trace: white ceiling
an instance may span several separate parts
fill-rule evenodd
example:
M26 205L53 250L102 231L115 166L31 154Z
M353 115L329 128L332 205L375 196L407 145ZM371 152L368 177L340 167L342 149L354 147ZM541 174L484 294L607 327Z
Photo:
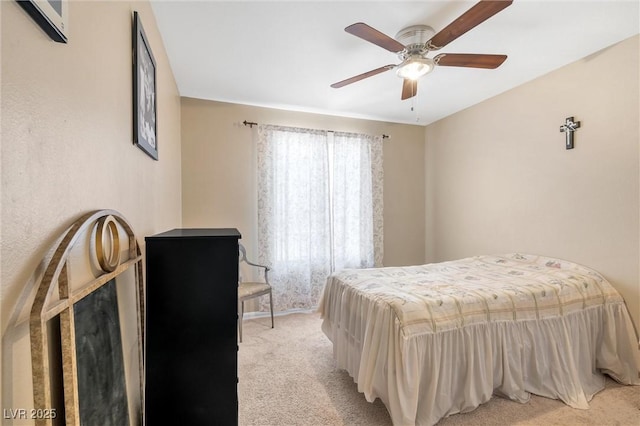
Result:
M402 80L392 70L338 89L329 88L330 84L379 67L400 62L395 54L345 32L344 27L356 22L363 22L392 37L401 29L411 25L428 24L438 32L478 1L425 1L415 2L393 1L229 1L151 0L155 15L181 96L284 109L422 125L426 125L632 36L640 31L639 0L569 1L545 0L515 0L512 5L449 44L437 53L491 53L508 55L506 62L496 70L446 67L439 67L419 81L417 97L401 101Z

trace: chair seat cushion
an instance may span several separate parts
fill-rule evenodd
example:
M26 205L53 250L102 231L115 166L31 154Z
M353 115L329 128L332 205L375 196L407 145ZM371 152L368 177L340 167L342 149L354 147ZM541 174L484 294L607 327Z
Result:
M255 296L268 293L270 291L270 287L268 284L261 282L240 282L238 289L238 295L239 299L243 299L248 297Z

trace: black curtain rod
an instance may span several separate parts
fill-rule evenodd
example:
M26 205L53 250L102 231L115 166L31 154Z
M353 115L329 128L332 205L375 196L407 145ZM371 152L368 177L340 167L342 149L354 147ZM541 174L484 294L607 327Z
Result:
M244 120L242 124L251 128L253 128L253 126L259 124L255 122L250 122L246 120ZM384 134L382 136L383 139L389 138L389 136Z

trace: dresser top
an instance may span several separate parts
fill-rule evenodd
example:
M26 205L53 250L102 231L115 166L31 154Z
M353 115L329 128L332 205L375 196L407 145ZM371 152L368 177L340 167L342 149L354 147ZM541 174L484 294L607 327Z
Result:
M241 238L240 232L235 228L177 228L172 230L146 237L144 240L160 238L203 238L218 237Z

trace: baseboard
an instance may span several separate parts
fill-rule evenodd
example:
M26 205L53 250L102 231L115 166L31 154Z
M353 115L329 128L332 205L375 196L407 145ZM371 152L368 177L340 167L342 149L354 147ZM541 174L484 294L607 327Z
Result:
M292 314L300 313L311 314L318 312L318 308L316 307L309 309L294 309L283 311L278 312L274 312L274 317L287 315ZM243 319L253 319L257 318L270 317L270 312L257 311L255 312L245 312Z

